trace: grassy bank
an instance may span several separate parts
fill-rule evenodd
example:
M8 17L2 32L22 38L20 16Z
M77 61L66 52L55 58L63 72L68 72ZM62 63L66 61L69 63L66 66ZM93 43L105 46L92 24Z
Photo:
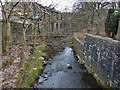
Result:
M22 88L30 88L30 87L34 82L35 84L36 77L37 79L43 69L44 59L43 57L45 56L45 51L44 53L45 49L46 49L44 44L40 44L42 45L38 45L36 48L36 50L34 54L33 55L31 60L27 60L27 61L24 66L24 68L20 73L18 77L18 79L16 83L17 85L17 87Z

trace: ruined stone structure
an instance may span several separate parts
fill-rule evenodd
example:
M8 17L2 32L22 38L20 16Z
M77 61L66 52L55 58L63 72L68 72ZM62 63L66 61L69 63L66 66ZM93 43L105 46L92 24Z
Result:
M25 23L29 25L26 31L27 37L25 38L29 39L29 37L32 38L33 32L32 23L34 23L33 19L32 21L34 15L32 14L34 14L39 17L39 21L37 23L37 27L38 35L45 36L52 35L50 36L56 35L60 35L60 32L62 35L62 13L58 12L53 9L46 7L45 7L40 4L36 3L34 8L35 8L33 12L33 7L30 7L30 3L26 3L25 5L27 5L26 13L28 18ZM13 14L10 19L11 21L10 20L11 26L11 34L12 38L11 40L12 44L16 44L21 43L22 28L23 20L25 20L21 17L23 17L23 9L24 11L23 7L24 5L23 3L19 3L13 10ZM9 7L8 10L9 12L9 8L11 8L14 3L12 3L7 7ZM4 31L5 33L5 27L1 29ZM3 35L4 37L4 32Z
M62 36L66 35L66 36L73 33L73 31L76 31L72 29L73 25L72 27L72 17L73 13L63 13L55 10L55 9L48 7L42 6L41 4L35 3L34 9L33 11L33 7L29 6L33 4L31 3L25 3L27 10L26 8L26 12L28 19L26 20L26 24L29 24L35 22L31 20L31 19L35 18L33 17L34 15L39 17L39 22L38 20L37 25L38 35L45 36ZM11 20L11 21L21 24L23 23L23 20L22 15L23 17L24 4L22 3L20 3L14 8L13 13L15 15L12 15ZM29 29L25 32L28 33L31 35L33 34L32 32L34 31L31 29ZM7 7L10 7L11 9L12 5L14 5L14 2L10 4L11 5ZM20 28L15 28L18 29Z
M36 11L39 11L39 16L41 17L41 21L38 23L40 23L39 26L39 32L41 32L41 35L46 35L46 36L50 35L54 36L52 35L60 36L64 36L64 35L66 36L70 34L74 34L73 33L78 31L74 28L73 29L74 25L74 16L73 18L74 14L75 13L67 12L68 13L64 12L60 12L53 9L47 7L43 7L43 6L39 4L35 4L37 5L36 7Z
M44 36L52 35L56 34L62 31L62 13L54 10L55 9L47 8L49 7L44 7L40 4L36 4L36 12L38 12L38 16L39 15L41 20L40 21L38 25L39 29L37 30L39 31L41 35L46 35Z
M80 58L80 60L84 62L86 66L90 73L92 73L99 83L103 85L105 87L120 87L120 76L119 78L120 73L119 68L120 70L120 41L114 40L110 38L104 37L88 34L86 34L85 37L83 45L76 37L74 40L74 48L76 52Z
M40 4L36 3L34 9L34 11L32 5L31 7L29 6L33 4L31 3L26 3L25 5L27 5L26 8L27 8L26 11L27 18L26 23L27 24L29 25L26 31L27 36L26 39L33 38L33 27L32 23L34 23L33 18L34 20L34 16L33 13L34 15L39 17L39 22L38 20L37 25L38 37L39 35L42 36L51 36L58 37L71 35L73 34L75 30L72 23L73 23L73 17L72 19L73 13L65 13L64 11L64 13L57 11L54 9L47 7L43 6ZM23 3L19 3L13 10L13 14L10 19L11 21L11 34L12 38L11 40L12 44L17 44L21 43L22 27L22 26L24 19L22 18L24 14L23 13L24 8L24 4ZM12 6L13 4L14 6L14 2L12 3L11 3L8 9L8 12L9 10ZM5 35L3 32L3 36ZM6 28L2 29L5 30L5 29Z

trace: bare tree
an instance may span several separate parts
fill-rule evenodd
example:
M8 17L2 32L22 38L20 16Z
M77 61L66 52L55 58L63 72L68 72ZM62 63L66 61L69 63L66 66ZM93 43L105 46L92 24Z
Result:
M82 27L83 25L85 30L86 28L88 32L94 30L92 29L96 28L96 34L100 34L100 30L104 30L103 26L104 28L104 21L106 17L106 14L108 7L112 7L111 4L112 3L106 2L78 2L80 1L76 2L73 6L73 11L77 13L78 13L79 17L77 18L80 18L80 23Z
M6 2L3 4L4 3L0 0L0 2L2 9L2 15L3 21L5 24L5 31L4 29L5 35L4 34L5 39L3 41L4 46L3 49L4 53L3 51L4 55L10 54L9 53L9 49L11 41L11 30L10 27L11 29L10 21L10 17L11 19L13 9L17 6L19 2L16 2L16 3L12 5L11 9L8 9L9 4L12 4L8 2Z
M22 37L23 35L22 39L22 43L21 54L21 58L20 67L23 67L25 61L25 57L26 43L26 30L27 26L26 22L28 19L27 14L28 16L27 7L28 4L24 3L22 3L23 11L23 18L22 16L23 22L23 23L22 27L23 25L22 30Z

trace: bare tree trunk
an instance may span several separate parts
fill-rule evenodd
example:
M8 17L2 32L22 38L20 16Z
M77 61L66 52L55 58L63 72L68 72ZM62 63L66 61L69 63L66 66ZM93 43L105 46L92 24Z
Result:
M97 28L96 33L98 36L100 33L100 23L99 19L100 21L99 12L98 14L96 24L96 28L97 26L96 30Z
M7 20L5 23L6 29L6 34L5 39L4 43L5 41L4 46L4 53L3 51L4 55L8 55L10 53L9 50L11 37L11 29L10 22Z
M37 33L37 24L34 24L34 36L33 45L34 51L36 46Z
M88 25L87 30L88 34L91 30L89 29L91 29L90 26L91 28L90 23L90 16L88 16Z
M25 57L26 43L26 14L25 16L26 10L26 5L24 3L24 19L23 23L22 36L23 36L22 39L22 43L21 54L21 58L20 67L22 67L23 69L24 63L26 58Z
M99 35L100 33L100 20L99 22L100 18L100 5L101 3L96 4L98 5L97 8L98 8L97 13L97 19L96 24L97 28L95 29L97 29L96 34Z
M16 2L12 7L10 10L10 11L5 10L8 8L6 7L10 5L5 2L3 5L3 2L0 0L0 2L1 6L0 4L2 11L1 9L2 13L2 17L4 21L5 19L5 30L6 28L3 42L4 47L3 45L3 55L7 55L10 54L9 47L10 49L11 39L11 30L10 19L12 12L14 8L15 7L16 7L19 2ZM9 13L8 14L8 12L9 12Z
M35 50L36 45L37 33L37 26L38 22L36 17L35 19L36 14L36 10L35 3L33 3L33 17L35 21L34 20L33 33L33 53Z
M0 55L2 55L2 43L3 45L2 41L2 37L3 31L2 33L3 25L3 24L0 20Z
M24 67L23 66L25 60L25 56L24 52L25 52L26 41L25 28L23 28L22 35L23 36L22 39L22 43L21 54L21 58L20 67Z

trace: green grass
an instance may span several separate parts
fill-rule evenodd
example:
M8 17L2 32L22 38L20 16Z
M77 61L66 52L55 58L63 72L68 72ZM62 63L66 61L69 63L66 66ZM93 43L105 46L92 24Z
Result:
M32 55L37 58L30 60L28 60L24 66L24 70L22 71L21 72L16 83L17 85L18 83L18 87L23 88L30 88L30 87L34 82L35 84L36 77L37 79L43 69L43 67L42 67L44 63L43 64L44 59L43 58L39 58L45 56L45 52L44 52L46 48L45 49L45 45L39 45L38 47L40 48L37 48L35 53ZM41 51L39 54L38 51Z

